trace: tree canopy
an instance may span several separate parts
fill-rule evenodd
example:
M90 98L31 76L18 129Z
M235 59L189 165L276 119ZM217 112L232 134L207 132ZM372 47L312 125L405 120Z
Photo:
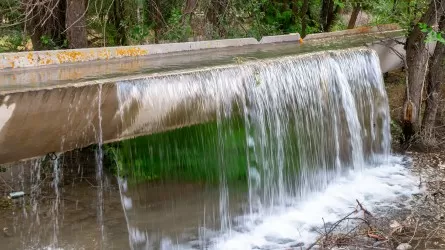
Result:
M2 0L0 4L0 52L11 51L109 46L202 40L243 37L253 37L260 38L266 35L282 34L298 32L303 35L314 33L353 28L357 23L359 15L366 16L368 24L397 23L408 29L416 22L427 4L427 0L400 1L396 0L283 0L247 0L95 0Z

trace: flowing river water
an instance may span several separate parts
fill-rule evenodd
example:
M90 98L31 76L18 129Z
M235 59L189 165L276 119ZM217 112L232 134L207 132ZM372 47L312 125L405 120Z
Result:
M17 208L1 215L4 237L0 239L0 245L10 249L38 249L43 248L84 249L297 249L310 245L318 236L317 228L336 221L354 208L358 199L372 212L385 213L408 206L411 194L419 192L416 181L407 168L406 159L390 154L390 121L388 103L378 59L374 51L360 48L286 57L239 65L145 79L118 82L118 91L122 121L127 124L128 134L143 133L152 123L144 123L144 115L138 116L132 120L127 119L129 113L152 108L153 115L164 123L170 120L185 119L184 123L193 123L194 118L187 114L188 109L198 110L207 116L207 122L143 137L120 143L118 150L112 150L107 146L99 145L96 156L86 160L93 168L80 164L65 168L61 156L56 155L27 162L2 174L9 177L15 186L10 189L24 189L28 195L23 198L12 201ZM173 100L183 103L183 109L171 109L168 104ZM44 188L45 180L51 180L52 189ZM112 160L104 161L104 153ZM152 100L153 95L163 97Z

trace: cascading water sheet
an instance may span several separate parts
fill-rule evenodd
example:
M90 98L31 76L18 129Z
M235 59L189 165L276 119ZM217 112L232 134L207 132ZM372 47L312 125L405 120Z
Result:
M252 62L224 67L149 78L144 80L119 82L118 89L123 127L123 134L156 132L216 120L218 142L211 144L219 152L216 156L220 168L219 233L202 236L191 244L164 238L158 242L151 239L148 230L137 227L137 213L131 202L132 198L126 195L127 186L121 187L123 208L126 214L132 214L132 218L126 216L132 248L152 247L156 244L169 248L230 249L275 248L307 243L315 238L313 227L322 223L322 216L327 222L335 219L360 197L365 202L380 204L382 200L409 194L416 191L414 182L405 168L401 164L401 159L390 156L390 119L386 94L377 55L370 49L352 49L340 51L333 51ZM235 117L240 117L243 124L243 154L247 176L248 191L245 196L244 205L238 206L236 214L231 214L230 186L227 182L227 172L233 166L230 160L232 156L226 142L240 127L232 128L229 123ZM387 179L385 174L396 174L404 176ZM374 193L369 192L369 185L375 185ZM119 183L127 183L122 178ZM285 238L290 240L272 240Z

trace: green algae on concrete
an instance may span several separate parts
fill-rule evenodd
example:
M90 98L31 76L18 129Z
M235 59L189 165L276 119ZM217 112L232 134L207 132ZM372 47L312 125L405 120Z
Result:
M201 124L123 141L107 146L108 155L114 158L114 170L116 174L127 177L135 181L187 181L211 183L218 183L221 171L225 171L228 182L246 181L247 172L246 139L244 124L240 119L234 119L220 124L216 122Z

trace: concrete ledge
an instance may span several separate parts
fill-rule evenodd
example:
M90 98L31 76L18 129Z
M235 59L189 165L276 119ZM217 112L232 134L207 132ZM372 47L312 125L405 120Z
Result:
M84 62L124 58L161 54L176 52L191 51L232 47L239 47L252 45L287 42L294 42L300 40L300 35L297 33L287 35L267 36L263 37L259 42L254 38L245 38L233 39L215 40L192 42L179 43L157 44L131 46L113 47L91 48L66 50L37 51L13 53L0 53L0 70L5 69L25 68L42 66ZM333 32L306 35L305 40L310 40L332 38L349 35L357 35L367 33L373 33L398 30L400 26L392 24L369 27L362 27L355 29Z
M322 33L310 34L305 37L304 38L305 41L319 39L334 38L340 36L356 35L368 33L370 34L380 32L401 30L400 26L396 24L384 24L386 25L370 26L358 27L358 28L332 32Z
M112 59L128 57L134 57L183 51L189 51L207 49L221 48L238 46L255 45L260 43L254 38L241 38L239 39L234 39L216 40L180 43L156 44L133 46L91 48L67 50L37 51L13 53L0 53L0 69L35 67L47 65L55 65L69 63L73 63Z
M265 36L261 39L259 43L262 44L275 43L286 42L290 42L299 41L300 37L300 34L296 33L294 34L283 35L271 36Z

